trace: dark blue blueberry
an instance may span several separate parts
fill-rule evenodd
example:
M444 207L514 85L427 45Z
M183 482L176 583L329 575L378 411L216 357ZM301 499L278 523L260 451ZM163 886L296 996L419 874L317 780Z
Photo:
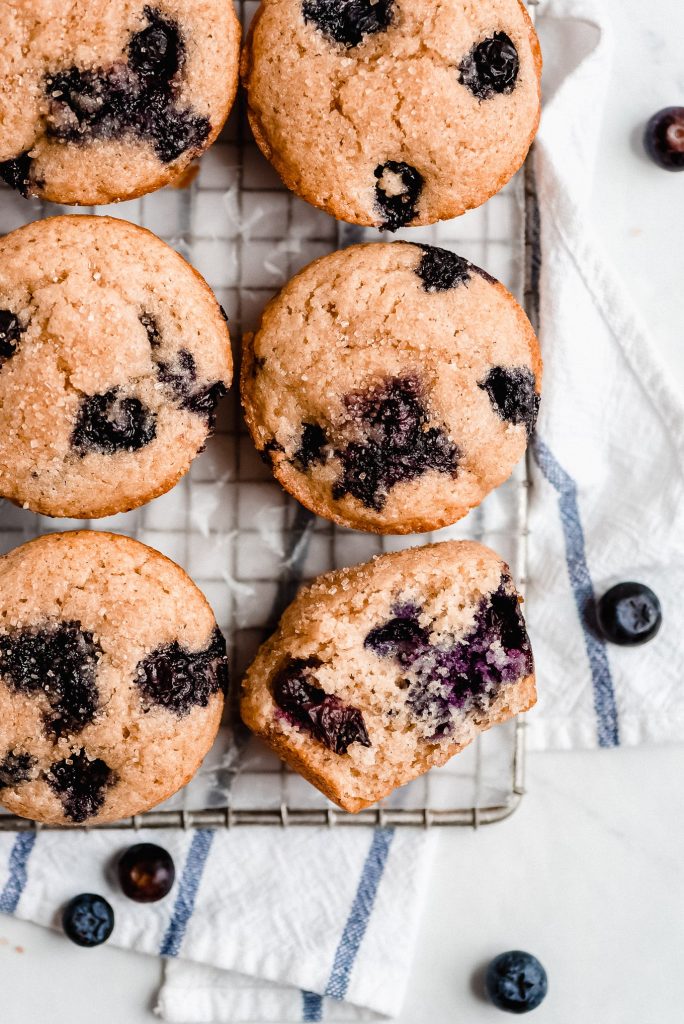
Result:
M337 696L328 694L317 683L315 671L322 663L316 658L305 659L290 659L273 680L273 696L276 704L290 719L309 732L335 754L345 755L352 743L358 742L366 748L371 744L360 709L344 704Z
M418 170L404 162L390 161L376 167L374 174L377 181L375 188L375 196L376 204L383 218L381 227L392 232L408 224L416 217L418 204L424 185L424 179ZM402 188L396 194L394 188L388 191L385 173L399 177Z
M179 70L184 58L184 47L177 24L166 19L158 11L146 6L144 10L144 15L149 23L147 27L133 36L128 48L129 65L145 79L154 79L153 86L161 84L167 89Z
M196 363L192 353L182 348L177 354L176 361L172 364L161 361L157 362L158 379L169 388L181 408L191 411L207 420L210 428L214 427L216 408L219 402L228 392L223 382L216 382L207 386L197 385L197 374Z
M279 442L272 438L264 447L263 450L259 453L262 460L266 465L271 466L273 462L273 456L277 453L284 453L284 447Z
M31 182L31 175L32 159L26 151L15 158L0 163L0 178L23 196L27 198Z
M548 981L545 969L533 955L522 951L514 950L499 955L488 966L485 978L485 988L487 996L497 1008L511 1013L522 1014L536 1009L546 997L548 989Z
M67 937L78 946L89 948L103 944L110 936L114 927L114 911L108 902L102 897L95 894L86 893L75 897L64 908L62 916L62 926Z
M644 143L647 152L658 166L669 171L684 171L684 107L668 107L661 110L651 117L645 130Z
M220 691L226 694L228 687L228 664L225 641L220 631L216 628L209 646L204 651L192 652L175 641L154 651L138 664L134 680L140 690L145 711L155 707L162 708L180 717L187 715L195 707L207 707L211 696Z
M22 331L21 325L17 316L9 310L4 309L0 309L0 367L16 353L19 341Z
M472 266L468 261L452 252L438 247L416 243L418 248L422 250L422 256L416 272L423 282L423 287L426 292L446 291L461 285L467 284L471 276Z
M598 603L597 610L597 619L601 631L607 640L622 646L635 646L648 642L657 634L662 624L662 612L658 596L648 587L638 582L624 582L615 586L605 593Z
M116 773L101 759L90 759L82 748L79 752L70 755L68 759L52 764L45 778L49 787L61 801L65 816L78 825L97 815L105 800L107 788L115 784L117 780Z
M302 433L299 447L292 459L293 463L303 472L307 472L313 464L322 463L325 459L324 449L328 443L325 429L318 424L304 423L302 427Z
M117 867L119 881L124 894L131 899L140 903L150 903L159 901L171 892L175 879L175 866L171 855L163 848L151 843L143 843L132 846L120 857Z
M390 489L398 483L415 479L431 470L455 476L461 453L441 428L428 427L429 415L421 400L419 383L411 378L391 378L376 387L346 396L345 403L354 429L361 437L334 451L342 463L343 475L333 486L333 497L337 500L349 493L369 508L379 511L383 509Z
M29 754L25 752L18 754L9 751L0 762L0 790L4 788L13 788L31 779L36 763L35 759Z
M156 318L151 314L147 312L143 312L140 317L140 321L147 334L150 345L154 351L161 345L161 333Z
M132 37L128 50L128 62L119 61L104 69L83 71L76 67L48 75L44 84L50 105L46 131L50 136L73 143L85 143L94 139L111 140L130 134L151 143L161 162L170 163L186 151L201 149L212 127L207 119L175 105L174 98L177 88L177 77L184 61L185 49L178 26L150 7L143 10L148 26Z
M312 23L330 40L344 45L349 48L358 46L366 36L386 31L393 22L395 0L303 0L302 11L305 22Z
M510 580L504 576L498 590L489 597L482 600L471 632L451 645L433 645L430 641L430 630L419 623L420 609L412 605L394 607L394 618L370 631L363 644L380 657L393 659L412 676L408 687L407 702L412 711L420 718L432 721L434 735L440 735L449 729L453 709L463 707L467 701L474 699L484 708L491 693L495 692L502 683L513 682L531 673L533 664L529 641L516 594L509 590Z
M498 32L474 46L459 66L460 76L458 81L466 87L480 100L487 100L498 94L510 94L515 87L519 72L519 59L517 50L513 42L505 32Z
M49 705L49 711L44 715L46 730L57 737L72 735L79 732L94 719L99 705L99 694L96 682L97 666L101 651L92 634L82 630L79 623L69 621L36 628L16 629L0 636L0 674L14 691L29 695L43 694Z
M486 391L494 407L501 418L516 425L524 423L528 437L533 433L536 423L539 409L540 397L535 388L536 384L534 374L526 367L511 367L495 366L489 372L484 380L478 383L478 387Z
M137 451L151 443L156 437L156 417L138 398L122 398L117 388L104 393L86 397L81 402L71 440L72 446L82 457L91 452L113 454L123 451Z

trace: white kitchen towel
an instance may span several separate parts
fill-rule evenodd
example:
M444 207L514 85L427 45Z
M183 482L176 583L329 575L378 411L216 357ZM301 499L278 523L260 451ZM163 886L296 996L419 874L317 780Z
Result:
M110 942L129 949L173 959L182 956L182 970L170 970L158 1007L164 1019L181 1022L277 1022L369 1020L398 1014L405 992L432 841L427 833L409 830L355 828L319 829L254 828L126 833L99 831L69 834L32 831L0 838L0 910L49 927L58 924L59 909L78 891L102 893L115 909L116 925ZM158 842L170 850L179 871L176 884L169 899L142 907L123 896L114 876L117 857L132 842Z
M548 77L545 109L536 148L536 167L541 214L541 283L540 334L545 364L543 399L533 451L527 616L536 658L540 697L538 707L527 717L532 748L603 747L684 739L684 688L682 682L681 594L684 590L684 409L626 292L594 237L587 207L610 68L611 33L595 0L546 0L540 25ZM658 638L639 648L620 648L600 640L593 627L594 602L608 587L622 580L641 580L657 592L663 605L664 623Z

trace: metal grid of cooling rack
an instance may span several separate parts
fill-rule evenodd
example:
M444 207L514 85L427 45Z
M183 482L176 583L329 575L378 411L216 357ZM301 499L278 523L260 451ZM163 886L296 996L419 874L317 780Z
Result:
M441 539L472 538L493 546L509 563L520 589L525 591L528 479L526 465L462 522L439 533L408 537L379 537L343 529L313 516L283 493L257 455L240 419L238 388L234 387L220 410L216 433L185 479L168 494L135 511L95 521L52 520L0 502L0 553L45 532L89 528L125 533L153 546L183 566L206 594L229 643L233 681L237 681L300 584L329 569L359 563L376 554ZM220 140L203 159L196 179L187 189L171 189L114 207L78 210L24 200L3 187L0 191L0 235L37 218L63 213L109 213L149 228L182 253L205 277L229 315L233 341L255 326L265 302L299 269L317 257L345 245L391 237L441 245L486 268L520 298L535 317L538 263L536 194L531 162L504 190L479 209L456 220L425 228L404 229L393 236L337 223L286 191L251 139L240 102ZM451 762L402 788L379 805L354 816L341 812L246 733L231 706L215 746L194 781L162 807L113 827L230 827L240 825L405 825L418 827L489 824L504 819L516 809L524 790L524 724L512 721L485 734ZM36 828L35 824L0 812L0 831ZM237 5L245 28L259 3L242 0Z

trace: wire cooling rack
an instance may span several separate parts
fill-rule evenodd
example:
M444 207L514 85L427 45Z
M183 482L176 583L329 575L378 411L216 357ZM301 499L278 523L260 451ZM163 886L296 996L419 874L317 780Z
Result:
M137 538L182 565L206 594L229 644L233 682L237 682L301 583L322 572L364 561L379 553L446 539L470 538L493 546L510 565L520 590L525 588L529 476L525 464L462 522L438 533L407 537L379 537L337 527L312 515L283 493L257 455L240 417L237 385L220 408L216 433L185 479L168 494L133 512L93 521L51 520L0 501L0 553L44 533L75 529L105 529ZM484 206L458 219L426 228L403 229L392 235L338 223L287 192L252 140L240 103L221 138L203 159L196 179L185 189L171 189L114 207L77 210L24 199L5 188L0 189L0 235L38 218L64 213L108 213L150 229L183 254L206 277L229 316L234 344L243 332L254 328L265 303L296 271L317 257L354 242L394 238L434 244L453 250L489 271L517 295L535 320L538 292L538 219L532 162ZM337 809L303 779L288 770L243 728L232 704L215 745L195 779L163 807L107 828L220 827L247 825L405 825L418 827L489 824L502 820L516 810L524 791L524 724L518 719L484 734L448 764L412 782L375 807L352 816ZM0 832L42 827L0 812ZM259 3L243 0L236 4L245 28Z

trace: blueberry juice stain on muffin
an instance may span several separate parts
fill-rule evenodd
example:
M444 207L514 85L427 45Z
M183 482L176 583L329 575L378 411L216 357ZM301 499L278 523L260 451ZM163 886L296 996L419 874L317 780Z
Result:
M328 693L318 685L315 672L323 663L317 658L302 659L289 657L272 682L273 699L287 720L310 734L335 754L345 755L352 743L358 743L365 747L371 747L371 742L360 710L345 703L336 695Z
M379 657L395 660L406 673L406 703L412 714L424 723L430 738L448 735L459 716L472 711L485 712L504 684L515 682L533 673L533 661L529 641L516 594L509 577L503 577L497 591L481 599L471 631L451 643L431 643L430 629L420 623L422 609L411 603L394 605L394 618L373 629L365 638L364 645Z

